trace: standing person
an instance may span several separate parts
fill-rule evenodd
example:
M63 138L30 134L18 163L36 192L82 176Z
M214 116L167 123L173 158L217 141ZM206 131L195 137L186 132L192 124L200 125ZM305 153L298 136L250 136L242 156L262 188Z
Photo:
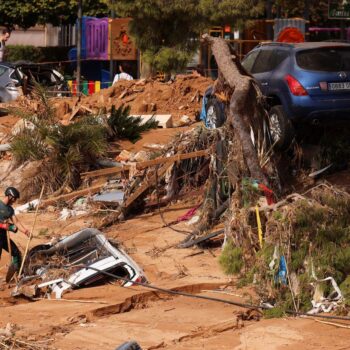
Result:
M22 259L21 253L18 248L16 244L12 240L7 237L10 231L15 233L19 230L28 236L29 236L29 231L20 223L15 215L14 210L12 206L15 202L20 196L19 192L16 188L12 187L8 187L5 192L5 196L2 201L0 199L0 256L1 258L2 248L9 252L8 241L10 242L11 249L12 261L8 270L6 277L6 282L9 282L12 278L16 271L19 271Z
M1 63L4 59L5 53L5 46L6 41L10 38L11 34L11 33L10 29L7 28L2 30L2 34L0 36L0 61Z
M119 69L120 73L115 75L113 82L113 86L117 81L122 80L133 80L133 77L129 74L130 70L130 68L128 64L126 63L122 63L119 65Z

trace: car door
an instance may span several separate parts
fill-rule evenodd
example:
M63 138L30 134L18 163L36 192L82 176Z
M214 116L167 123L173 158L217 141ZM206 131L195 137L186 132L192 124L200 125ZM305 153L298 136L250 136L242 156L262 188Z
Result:
M281 99L281 94L287 93L287 88L284 79L287 74L291 72L291 64L290 59L291 55L291 51L290 47L280 47L275 49L271 57L270 68L269 66L270 72L268 79L268 84L266 85L265 94L267 96L273 95L274 96L279 96Z
M274 61L275 51L277 51L273 48L263 48L259 53L257 57L251 70L251 73L258 82L263 94L266 95L268 94L270 78L275 65Z
M253 51L252 51L245 56L241 63L243 67L247 70L247 72L251 74L252 70L253 67L256 59L259 53L259 50L255 50Z

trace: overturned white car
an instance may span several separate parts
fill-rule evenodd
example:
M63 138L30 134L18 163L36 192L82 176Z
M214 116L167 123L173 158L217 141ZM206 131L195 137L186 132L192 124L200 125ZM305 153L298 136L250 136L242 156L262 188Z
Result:
M104 236L98 229L88 228L77 232L54 243L44 244L33 247L29 252L25 262L22 277L18 283L13 295L24 295L31 297L47 294L55 293L56 298L61 298L62 294L67 290L104 284L113 279L112 274L121 278L113 278L119 281L122 286L129 286L136 282L145 282L147 281L142 269L115 243Z

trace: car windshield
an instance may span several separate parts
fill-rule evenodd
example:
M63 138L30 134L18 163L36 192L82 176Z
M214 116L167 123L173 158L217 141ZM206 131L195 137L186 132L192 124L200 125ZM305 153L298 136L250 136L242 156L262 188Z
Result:
M299 51L296 55L296 60L299 67L303 69L309 70L330 72L341 71L341 70L350 71L350 48L338 47L324 47L326 48L321 48Z

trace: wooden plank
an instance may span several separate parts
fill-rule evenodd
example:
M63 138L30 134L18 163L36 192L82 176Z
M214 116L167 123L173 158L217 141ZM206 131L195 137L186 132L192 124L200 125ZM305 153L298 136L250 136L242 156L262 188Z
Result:
M141 162L136 163L136 169L141 170L148 167L156 165L163 164L169 162L173 162L204 156L209 155L209 150L201 150L197 151L188 153L178 154L173 156L167 157L162 157L147 161ZM131 167L127 165L122 167L114 167L87 172L81 173L81 177L86 178L96 177L101 176L117 174L124 171L128 171Z
M128 171L129 171L130 167L131 166L124 166L122 167L113 167L102 169L97 170L88 172L81 173L80 176L83 178L89 178L108 175L115 174L117 174L121 172Z
M157 170L157 176L154 174L146 181L139 187L135 190L135 192L130 195L123 204L123 208L127 208L143 193L152 185L156 183L156 181L157 177L160 178L166 173L167 169L171 166L173 162L169 162L165 164L161 167L161 168Z
M75 107L74 108L68 120L68 121L72 121L73 119L77 114L80 110L80 105L78 105Z
M97 185L84 189L72 192L71 193L62 195L42 201L40 206L46 206L54 204L59 201L62 200L69 200L78 197L84 196L90 194L94 194L100 191L104 186L104 184L100 185Z
M93 114L93 110L92 109L87 107L88 106L81 105L80 108L91 114Z
M204 156L209 154L209 150L199 150L201 151L197 151L188 153L173 155L175 156L157 158L152 160L141 162L136 163L136 168L139 170L143 169L150 166L161 164L168 162L175 162L188 159Z

